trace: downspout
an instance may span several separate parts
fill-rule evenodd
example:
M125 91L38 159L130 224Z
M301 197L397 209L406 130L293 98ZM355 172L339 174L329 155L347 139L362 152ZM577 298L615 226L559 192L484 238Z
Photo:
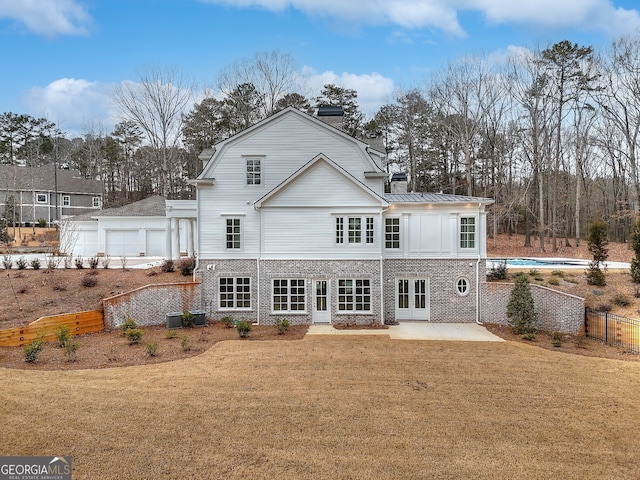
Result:
M260 273L262 245L262 236L263 238L262 229L262 213L261 209L257 209L254 202L254 210L257 210L259 214L259 236L258 255L256 260L257 264L257 305L256 309L257 317L257 324L260 324L260 304L261 296L261 280Z
M380 211L380 264L379 272L380 276L380 319L382 326L385 323L384 318L384 260L385 236L385 227L383 214L388 210L389 206L388 206Z
M483 324L480 319L480 276L479 267L481 260L480 242L478 244L478 256L476 264L476 314L475 323L479 325ZM481 222L480 223L481 214L481 209L482 203L478 203L478 225L480 228ZM479 236L479 242L482 237Z

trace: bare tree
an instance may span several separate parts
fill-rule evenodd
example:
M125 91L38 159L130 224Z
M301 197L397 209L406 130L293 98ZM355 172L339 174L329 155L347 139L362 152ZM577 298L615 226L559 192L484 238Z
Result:
M284 54L277 50L257 52L253 57L240 60L224 68L219 75L218 82L218 88L226 98L237 89L238 85L251 84L261 97L263 118L277 111L277 102L286 95L301 90L302 78L298 75L296 62L290 54Z
M157 162L161 166L160 171L161 176L160 193L167 198L173 190L170 180L172 176L170 169L179 168L179 162L176 154L179 150L184 115L191 104L194 87L193 82L176 69L146 68L140 72L138 82L126 82L119 85L114 94L114 101L122 121L129 121L138 126L144 133L149 144L155 153Z

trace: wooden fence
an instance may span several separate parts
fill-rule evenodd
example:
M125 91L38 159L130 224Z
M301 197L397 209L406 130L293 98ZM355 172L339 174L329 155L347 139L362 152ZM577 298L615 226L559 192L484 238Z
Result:
M102 312L96 310L83 312L43 317L23 327L18 327L4 330L0 330L0 346L21 346L31 343L37 336L39 332L45 332L44 341L56 340L55 331L59 325L66 325L70 328L69 335L81 335L87 333L101 332L104 328L104 321Z
M606 312L595 311L587 308L585 311L585 330L586 336L603 341L607 344L617 346L623 348L629 353L640 354L640 320L633 319L624 317Z

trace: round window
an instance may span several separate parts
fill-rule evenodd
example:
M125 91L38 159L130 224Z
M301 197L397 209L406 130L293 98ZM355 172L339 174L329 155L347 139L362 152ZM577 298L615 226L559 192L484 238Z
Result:
M466 296L469 292L469 282L467 278L461 277L456 280L456 289L457 293L461 296Z

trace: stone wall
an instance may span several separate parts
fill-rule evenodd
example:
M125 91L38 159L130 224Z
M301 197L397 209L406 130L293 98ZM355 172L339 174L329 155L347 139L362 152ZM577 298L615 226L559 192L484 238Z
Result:
M133 318L139 326L166 325L166 314L172 312L182 312L188 310L201 310L201 286L199 282L187 282L185 283L148 285L122 294L107 298L103 300L105 329L117 328L128 318Z
M539 329L551 332L555 331L572 334L579 334L584 325L584 299L545 287L532 284L531 289L534 300L535 309L538 314ZM482 285L481 322L509 325L506 312L510 294L514 284L510 283L487 282Z

